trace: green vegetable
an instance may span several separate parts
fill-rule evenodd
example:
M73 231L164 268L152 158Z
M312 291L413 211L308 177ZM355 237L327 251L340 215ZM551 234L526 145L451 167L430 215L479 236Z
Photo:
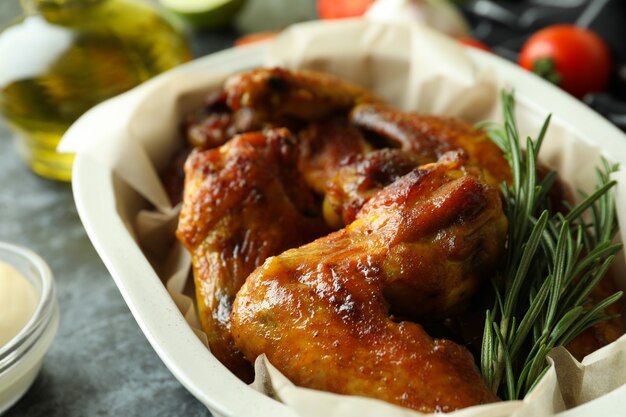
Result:
M160 0L160 3L166 8L181 18L195 28L210 29L218 29L228 26L232 22L236 15L244 4L246 0Z
M621 245L612 243L617 227L613 188L617 182L610 179L610 174L619 168L604 160L601 168L597 169L597 188L591 195L581 194L583 201L564 213L556 212L550 205L548 194L556 179L556 174L551 172L541 178L537 172L539 152L550 121L548 116L536 140L526 138L526 152L522 151L514 113L514 98L510 92L502 92L504 127L487 124L489 137L502 149L511 167L513 180L511 185L502 184L509 229L505 266L494 282L496 301L494 307L486 313L481 359L481 373L493 391L507 401L523 398L536 384L549 368L545 358L553 347L566 344L592 325L611 318L603 312L621 297L623 292L618 292L599 302L594 303L589 300L590 293L609 268Z

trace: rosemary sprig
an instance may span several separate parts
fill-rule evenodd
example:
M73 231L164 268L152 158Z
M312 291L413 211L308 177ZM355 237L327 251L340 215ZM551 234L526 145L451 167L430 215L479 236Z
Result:
M502 92L504 127L488 125L488 135L504 152L512 171L512 185L503 184L502 188L509 225L505 265L494 282L496 301L492 310L487 311L481 355L481 369L483 376L493 391L508 400L523 398L534 386L547 370L546 356L553 347L566 344L593 324L611 318L603 312L623 295L619 292L599 302L592 302L589 297L593 289L608 270L621 245L612 243L617 227L613 189L615 183L609 175L619 168L603 160L603 166L597 170L598 182L595 192L589 195L581 193L582 202L563 213L555 212L550 205L548 194L556 179L556 174L551 172L541 178L537 173L538 155L550 121L547 117L536 139L526 138L526 152L522 150L514 112L514 98L510 92Z

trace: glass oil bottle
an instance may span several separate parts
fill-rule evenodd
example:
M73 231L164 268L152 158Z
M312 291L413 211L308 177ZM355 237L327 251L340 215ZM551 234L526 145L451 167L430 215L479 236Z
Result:
M0 111L8 124L17 133L16 144L19 156L38 174L52 179L70 181L73 155L56 153L56 147L66 129L83 113L101 101L124 92L159 73L191 59L184 36L158 13L150 4L136 0L22 0L25 16L0 33Z

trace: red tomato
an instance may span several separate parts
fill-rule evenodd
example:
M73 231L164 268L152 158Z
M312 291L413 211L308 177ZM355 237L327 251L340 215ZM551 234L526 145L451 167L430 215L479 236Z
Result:
M532 35L523 46L519 56L519 65L532 71L558 85L566 91L579 98L590 92L602 91L608 84L611 68L611 55L606 43L597 35L589 30L571 25L554 25L541 30Z
M320 18L325 19L333 19L362 16L366 11L375 0L317 0L317 8Z
M480 41L473 38L463 37L458 37L457 40L461 43L465 45L469 46L486 51L491 52L491 49L484 43Z

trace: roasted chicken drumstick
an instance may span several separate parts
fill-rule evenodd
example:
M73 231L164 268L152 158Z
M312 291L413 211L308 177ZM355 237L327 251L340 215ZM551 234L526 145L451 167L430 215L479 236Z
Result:
M185 165L185 197L176 234L192 255L197 301L202 326L207 335L212 353L223 363L245 380L251 380L252 369L235 347L230 334L230 312L235 295L249 274L268 257L310 241L328 231L320 216L312 217L318 208L296 168L298 151L294 137L284 129L276 129L261 133L249 133L235 137L222 147L213 150L192 152Z
M354 222L345 228L299 248L289 250L269 259L249 277L235 299L232 317L232 331L237 345L251 362L262 353L296 385L340 393L369 396L425 412L448 411L496 400L479 375L472 356L466 349L450 341L433 339L417 324L405 321L397 322L390 317L390 310L405 317L414 317L446 310L471 295L481 281L492 273L503 251L506 226L498 191L462 167L458 159L448 158L443 161L416 169L384 189L366 203Z

